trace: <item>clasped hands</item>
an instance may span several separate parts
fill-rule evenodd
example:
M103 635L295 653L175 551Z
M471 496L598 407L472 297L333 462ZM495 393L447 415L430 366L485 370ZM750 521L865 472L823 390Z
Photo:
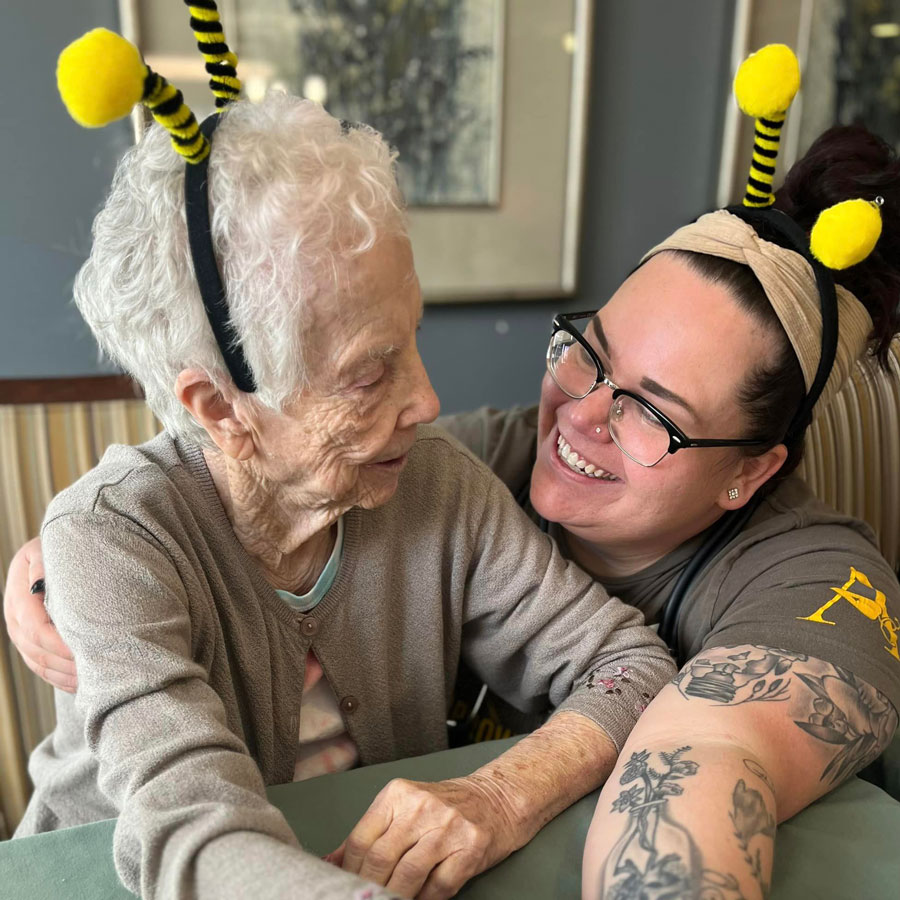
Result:
M348 837L326 860L404 897L431 900L453 897L469 879L498 863L529 840L532 835L524 832L522 819L513 813L514 805L496 776L481 775L477 772L467 777L432 783L395 779L386 785Z

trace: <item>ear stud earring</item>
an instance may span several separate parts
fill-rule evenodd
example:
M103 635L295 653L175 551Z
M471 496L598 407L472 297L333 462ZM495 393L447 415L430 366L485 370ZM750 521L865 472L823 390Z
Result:
M734 500L738 499L739 495L739 490L736 488L730 488L728 491L728 500Z

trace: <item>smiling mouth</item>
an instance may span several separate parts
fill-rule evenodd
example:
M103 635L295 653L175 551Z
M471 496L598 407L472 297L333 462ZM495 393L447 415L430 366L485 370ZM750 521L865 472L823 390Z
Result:
M620 478L595 465L590 463L573 450L560 433L557 439L557 455L564 464L572 471L586 477L609 482L621 482Z
M370 467L385 470L401 469L406 462L408 457L408 451L395 458L393 458L366 464Z

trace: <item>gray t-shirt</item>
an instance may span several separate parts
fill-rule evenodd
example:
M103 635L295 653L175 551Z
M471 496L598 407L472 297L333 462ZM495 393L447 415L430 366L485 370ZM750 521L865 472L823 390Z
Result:
M898 645L900 590L897 578L878 550L873 533L867 524L842 514L816 499L800 477L790 476L765 499L742 532L709 562L684 599L678 630L679 645L688 659L705 649L758 643L812 656L848 670L881 691L900 709L900 651ZM499 411L483 408L474 412L444 417L438 422L492 468L535 521L539 518L526 498L536 453L537 407ZM650 625L658 621L676 579L702 541L701 534L640 572L624 578L608 578L603 583L609 593L641 610ZM551 524L549 534L559 538L559 527Z

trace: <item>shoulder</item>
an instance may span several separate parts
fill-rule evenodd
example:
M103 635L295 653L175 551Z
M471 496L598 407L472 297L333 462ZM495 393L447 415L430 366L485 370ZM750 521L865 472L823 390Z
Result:
M513 497L487 465L449 433L435 426L420 426L405 469L400 477L396 494L388 503L370 512L388 528L396 526L419 533L444 534L463 532L471 535L499 522L509 529L534 529ZM520 518L525 518L525 524L518 523Z
M182 621L187 598L186 583L195 585L194 553L203 553L201 545L210 518L202 506L202 496L188 474L171 437L164 434L141 446L111 446L96 467L59 495L50 503L41 531L48 582L47 607L61 631L88 633L93 622L103 634L152 621Z
M410 452L407 467L400 479L400 485L426 480L432 489L448 488L473 481L483 487L495 480L489 467L462 442L449 432L435 425L425 425L418 428L416 440Z
M156 538L159 543L169 544L168 535L185 529L197 516L206 499L201 485L188 473L171 436L164 433L139 446L111 445L97 465L69 487L55 496L47 508L42 527L42 537L47 544L63 522L68 523L67 530L78 527L77 523L92 522L95 528L124 529Z
M857 534L868 543L876 545L875 535L870 526L862 520L840 512L817 498L806 483L796 474L785 480L764 502L760 511L751 522L751 526L755 526L758 518L761 526L767 522L777 531L799 531L806 527L825 524L841 526Z
M449 432L485 463L516 496L527 483L534 463L538 425L538 405L525 407L519 406L503 410L483 407L474 411L441 417L436 424Z
M712 563L707 575L718 574L720 578L732 576L742 579L756 577L784 563L794 563L812 555L823 555L839 565L849 556L879 560L887 567L878 549L874 533L867 523L838 511L817 499L802 480L792 476L765 500L740 535L726 547Z

